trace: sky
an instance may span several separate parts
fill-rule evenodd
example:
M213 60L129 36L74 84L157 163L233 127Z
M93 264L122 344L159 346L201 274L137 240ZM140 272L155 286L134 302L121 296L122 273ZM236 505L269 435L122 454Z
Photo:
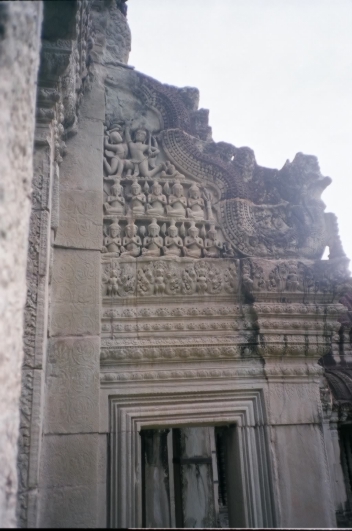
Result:
M323 175L332 177L333 181L323 194L327 212L335 212L338 217L341 237L346 254L352 259L352 170L350 160L352 152L352 0L128 0L128 20L132 34L132 47L129 64L164 83L180 86L192 86L200 89L200 107L210 109L209 123L213 127L213 140L229 142L237 147L248 146L254 150L258 165L280 169L287 159L292 160L297 152L316 155Z

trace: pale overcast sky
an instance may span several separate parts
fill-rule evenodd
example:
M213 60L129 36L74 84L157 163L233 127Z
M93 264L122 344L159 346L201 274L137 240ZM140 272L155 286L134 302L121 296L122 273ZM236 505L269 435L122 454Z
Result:
M132 33L132 50L129 62L138 70L168 84L197 87L200 91L200 107L209 109L214 141L226 141L238 147L249 146L254 150L258 164L273 168L281 168L287 159L292 160L296 152L317 155L322 173L331 177L334 181L322 196L328 210L338 215L341 236L346 253L352 259L351 221L352 217L352 173L350 160L352 148L352 0L128 0L128 19Z

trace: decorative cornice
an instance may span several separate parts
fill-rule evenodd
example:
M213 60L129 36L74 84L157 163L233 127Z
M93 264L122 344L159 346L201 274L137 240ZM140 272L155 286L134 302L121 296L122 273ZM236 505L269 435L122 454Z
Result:
M146 381L183 380L190 380L245 379L252 379L254 378L265 379L269 377L273 380L277 379L281 381L289 379L298 379L310 377L320 377L323 373L323 369L315 364L304 365L297 366L288 366L276 365L269 368L257 367L219 368L187 369L142 371L102 372L100 376L101 385L108 387L118 383L133 381Z

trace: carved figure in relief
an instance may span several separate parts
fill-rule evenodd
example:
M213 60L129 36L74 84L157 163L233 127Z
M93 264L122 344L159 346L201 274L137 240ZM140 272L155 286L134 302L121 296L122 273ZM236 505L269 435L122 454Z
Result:
M182 185L180 182L176 181L172 188L172 193L169 197L169 205L166 206L166 210L168 215L174 217L185 217L186 215L187 200L184 194L184 190Z
M202 239L198 237L199 229L195 226L195 222L193 220L188 230L188 236L185 236L183 252L184 250L184 255L189 257L196 258L200 258L202 255L202 251L204 247L204 244Z
M244 262L243 266L242 275L242 283L245 290L251 293L253 290L253 281L251 278L251 268L249 264L249 263Z
M138 294L143 295L152 295L153 291L153 277L152 270L149 265L143 267L138 269L137 276L137 288Z
M104 208L107 214L125 215L125 200L123 196L123 187L120 183L120 181L118 178L111 187L110 190L110 194L107 198L107 200L104 204Z
M119 255L122 248L120 235L121 229L118 223L115 222L110 225L108 230L109 234L104 239L104 245L101 252L117 253Z
M118 279L120 271L116 269L112 269L110 272L110 275L107 281L106 295L110 296L114 296L118 295L119 284L119 280Z
M123 239L123 244L125 251L121 253L121 256L130 256L135 257L139 256L141 249L142 245L141 238L137 235L138 227L134 223L130 223L126 226L125 231L126 235Z
M179 293L181 288L181 285L178 273L178 270L174 268L171 268L166 271L165 280L165 290L166 294L171 295L175 295Z
M132 214L137 216L145 214L145 209L146 197L142 190L140 185L137 180L134 180L131 186L131 194L129 194L130 203Z
M277 281L276 276L274 271L271 271L269 274L267 288L269 291L273 291L277 289Z
M119 296L129 296L134 294L136 285L136 278L134 269L130 264L123 267L121 273L120 281Z
M196 292L197 282L197 276L194 268L193 265L188 265L190 266L186 266L182 274L182 293L189 295L190 295Z
M148 227L148 236L144 238L143 243L142 256L160 256L163 245L163 237L159 236L160 228L154 217Z
M160 177L163 178L167 177L171 177L175 178L179 180L185 179L185 176L177 171L174 165L172 164L168 161L166 161L164 165L165 169L161 172Z
M225 290L230 293L232 293L236 291L238 284L238 278L236 265L233 263L229 265L229 267L225 270L224 274ZM250 279L244 277L243 278L246 285L247 290L249 286L250 285L248 283ZM253 285L251 284L250 284L251 287Z
M222 280L222 276L219 271L219 270L215 268L211 265L208 269L207 277L208 281L208 292L212 294L220 293L222 289L223 282Z
M231 244L229 242L225 241L224 243L223 241L223 257L227 258L231 258L235 256L235 254Z
M263 268L253 264L253 272L254 286L256 290L265 290L267 286L264 276Z
M134 166L131 161L127 160L128 152L128 145L123 141L122 134L122 130L120 126L118 126L107 133L104 140L105 154L103 161L105 171L109 175L115 175L120 178L124 169L127 169L127 175L131 175ZM110 163L106 160L110 158Z
M162 294L165 292L165 288L166 288L164 280L165 268L164 264L161 262L157 262L154 266L154 293L157 294Z
M149 170L149 163L150 159L154 159L159 153L159 149L156 147L151 145L150 140L147 144L148 132L144 129L136 129L134 136L134 141L132 140L129 126L126 126L125 137L129 147L132 162L134 166L134 177L140 176L146 178L151 178L161 171L166 166L162 163L155 166L153 169Z
M158 181L154 181L152 188L152 193L148 195L148 201L146 205L146 210L148 214L155 216L161 216L165 215L164 208L167 203L166 196L162 192L162 187Z
M269 276L268 289L273 290L284 291L286 287L286 284L289 268L288 264L284 262L278 265L274 270L270 272Z
M169 233L165 238L165 244L163 248L164 255L170 255L181 256L181 252L183 248L183 242L180 236L178 236L178 229L175 223L175 220L172 220L167 232Z
M299 281L299 277L297 269L297 266L294 264L289 264L289 270L286 281L286 289L289 291L293 291L293 292L297 291L298 288L300 283Z
M203 197L205 201L205 205L206 209L207 217L208 220L213 220L214 218L213 212L212 209L212 195L210 191L206 188L203 191Z
M189 218L193 218L199 220L204 219L204 200L201 196L199 187L195 183L190 188L188 192L189 196L188 201L188 206L191 208L187 208L187 213Z
M208 291L207 270L206 266L204 264L198 263L195 267L197 275L197 291L198 293L203 294Z
M220 253L223 247L222 243L217 239L217 230L212 226L209 230L207 234L207 238L205 238L204 245L204 256L210 258L216 258L220 257Z

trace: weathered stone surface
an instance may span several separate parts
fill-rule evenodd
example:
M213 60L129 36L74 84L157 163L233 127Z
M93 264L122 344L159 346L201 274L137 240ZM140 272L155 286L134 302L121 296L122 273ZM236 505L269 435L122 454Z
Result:
M98 277L100 268L99 260L100 253L92 251L66 250L57 248L54 253L53 283L52 290L52 306L51 335L97 335L99 331L99 281Z
M0 217L1 221L0 238L0 268L1 272L0 287L0 401L1 405L0 422L0 527L14 527L17 486L16 458L19 423L19 405L23 348L22 340L23 328L23 314L26 292L26 271L31 187L33 172L33 152L36 82L39 61L40 33L42 14L42 2L24 2L20 4L9 2L0 5L0 120L1 124L0 139Z
M40 488L53 487L92 486L97 483L97 478L98 464L97 460L98 448L98 434L72 434L46 435L43 440L43 450L42 459Z
M108 4L106 9L101 9L97 3L93 8L93 13L94 27L97 37L92 53L92 59L95 61L101 61L107 65L118 65L127 63L131 46L131 35L129 27L126 21L126 17L118 5L123 3L119 1L118 3L112 2ZM127 9L126 4L123 8Z
M97 527L107 528L107 506L108 498L107 500L108 490L108 482L109 478L108 473L108 435L104 433L99 433L98 450L98 483L97 487L98 491L98 502Z
M68 151L62 162L60 170L60 184L64 190L72 190L95 191L101 193L101 189L103 156L103 122L82 117L79 122L77 134L67 142L67 147Z
M286 426L277 426L271 430L271 435L275 460L275 466L277 477L277 494L279 499L280 527L335 527L335 520L331 503L331 494L322 432L321 427L314 425L288 425Z
M96 337L74 339L73 338L51 339L49 345L47 376L47 392L44 429L44 433L82 433L98 431L99 389L99 352L100 340Z
M319 423L321 420L320 399L319 388L318 384L312 380L307 383L294 382L288 378L285 382L283 375L283 383L277 383L270 382L268 386L267 397L268 419L270 424L274 425L289 424L297 425L311 423Z
M50 179L51 161L51 151L48 144L45 146L41 146L36 149L33 154L34 155L33 166L34 172L32 186L32 210L41 209L51 210L51 206Z
M80 107L80 115L86 119L104 122L105 120L105 89L103 82L105 75L105 71L97 65L94 65L92 72L93 81L86 91Z
M102 217L100 210L102 199L102 194L98 192L87 191L69 190L64 189L61 193L60 198L60 222L55 241L56 245L64 247L80 249L92 249L101 250Z
M46 528L63 528L67 527L80 528L93 528L97 527L97 504L96 485L92 486L64 487L41 490L39 495L40 513L39 523L38 527Z

